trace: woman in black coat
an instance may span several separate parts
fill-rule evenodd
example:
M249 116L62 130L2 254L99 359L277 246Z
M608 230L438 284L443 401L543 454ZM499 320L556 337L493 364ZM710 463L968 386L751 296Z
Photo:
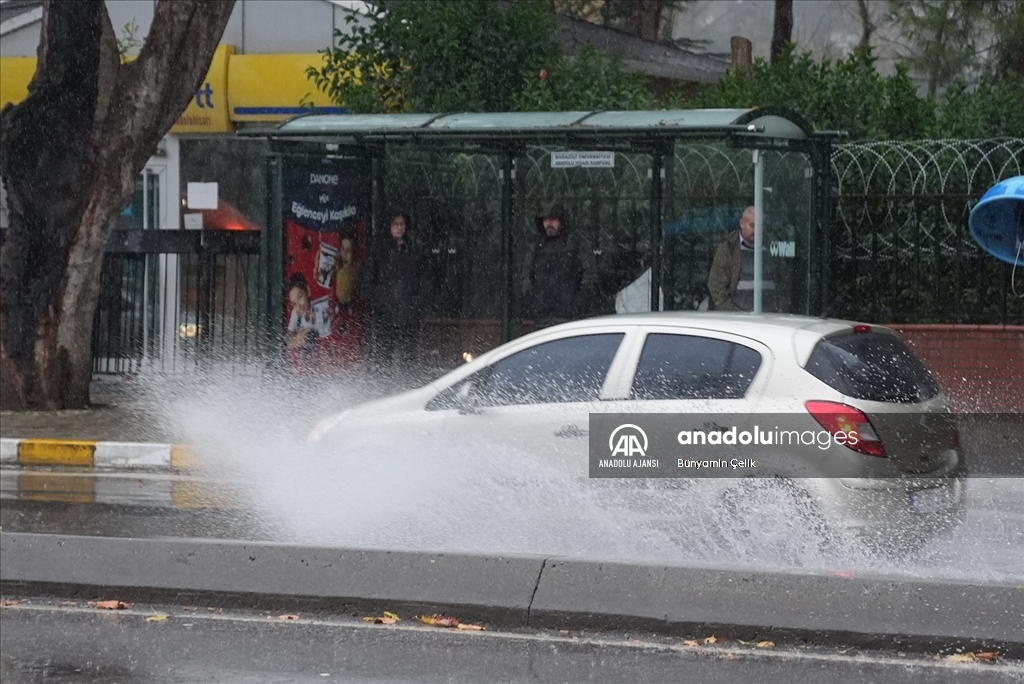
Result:
M362 270L361 277L365 300L369 305L372 328L370 353L372 361L380 365L396 363L408 366L415 358L417 339L422 316L429 303L429 267L423 251L410 237L411 222L408 214L403 211L390 212L389 232L371 248Z

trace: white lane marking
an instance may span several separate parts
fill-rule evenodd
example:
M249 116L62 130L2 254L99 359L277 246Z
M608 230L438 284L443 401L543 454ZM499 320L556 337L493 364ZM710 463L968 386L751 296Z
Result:
M173 445L169 444L100 441L96 443L94 453L94 466L105 467L170 467Z
M943 660L929 659L919 654L908 654L906 658L862 652L852 655L791 649L785 646L774 649L756 649L714 645L693 647L670 643L643 642L591 636L571 636L542 633L523 633L492 630L478 632L443 629L416 623L411 619L405 619L406 624L378 625L356 620L312 618L301 618L296 621L278 619L276 613L258 615L240 615L228 613L202 612L202 608L194 612L168 612L180 607L152 606L145 610L138 607L116 611L101 611L89 606L56 606L19 603L13 606L6 606L0 611L21 610L57 613L79 613L97 616L127 615L145 618L160 613L168 614L168 619L206 620L247 623L293 625L310 625L342 629L378 629L412 632L423 634L529 641L553 644L584 644L598 647L673 652L685 655L716 657L727 655L752 658L805 660L849 664L849 663L950 670L1024 674L1024 662L1016 661L985 663L951 663Z
M162 480L167 480L189 482L206 482L226 484L234 483L236 481L207 475L200 475L189 473L164 471L160 472L146 471L117 471L81 469L77 471L59 470L33 466L31 467L5 467L0 470L0 479L15 478L22 474L44 474L48 477L61 477L76 478L87 477L101 479Z
M21 439L4 438L0 438L0 463L18 463L18 449Z

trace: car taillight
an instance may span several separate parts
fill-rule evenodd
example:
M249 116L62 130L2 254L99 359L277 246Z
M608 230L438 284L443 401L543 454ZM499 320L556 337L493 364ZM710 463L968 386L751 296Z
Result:
M848 441L845 446L854 451L867 455L886 458L887 456L884 446L874 429L868 417L861 411L845 404L828 401L809 401L804 405L815 420L833 435L840 432L846 433Z

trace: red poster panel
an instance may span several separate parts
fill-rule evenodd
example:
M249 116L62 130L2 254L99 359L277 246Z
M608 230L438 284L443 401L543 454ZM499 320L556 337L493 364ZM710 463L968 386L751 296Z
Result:
M359 274L365 251L368 181L360 169L327 160L303 160L290 164L286 171L285 240L286 344L289 367L301 372L335 372L351 369L362 360L364 344L363 307L358 287Z

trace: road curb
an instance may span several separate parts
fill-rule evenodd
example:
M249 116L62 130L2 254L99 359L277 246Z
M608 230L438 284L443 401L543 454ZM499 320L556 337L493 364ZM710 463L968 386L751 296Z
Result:
M175 444L32 438L1 438L0 443L0 465L55 466L142 469L150 468L184 470L195 467L196 460L187 446Z
M722 634L738 639L771 638L783 643L810 643L932 652L952 648L998 650L1006 658L1024 659L1024 586L1002 583L956 583L898 578L776 573L509 555L503 556L334 548L210 539L131 539L0 532L0 590L82 597L114 596L126 600L302 610L341 610L361 614L391 610L406 615L439 611L507 627L546 627L562 629L645 630L671 634Z

